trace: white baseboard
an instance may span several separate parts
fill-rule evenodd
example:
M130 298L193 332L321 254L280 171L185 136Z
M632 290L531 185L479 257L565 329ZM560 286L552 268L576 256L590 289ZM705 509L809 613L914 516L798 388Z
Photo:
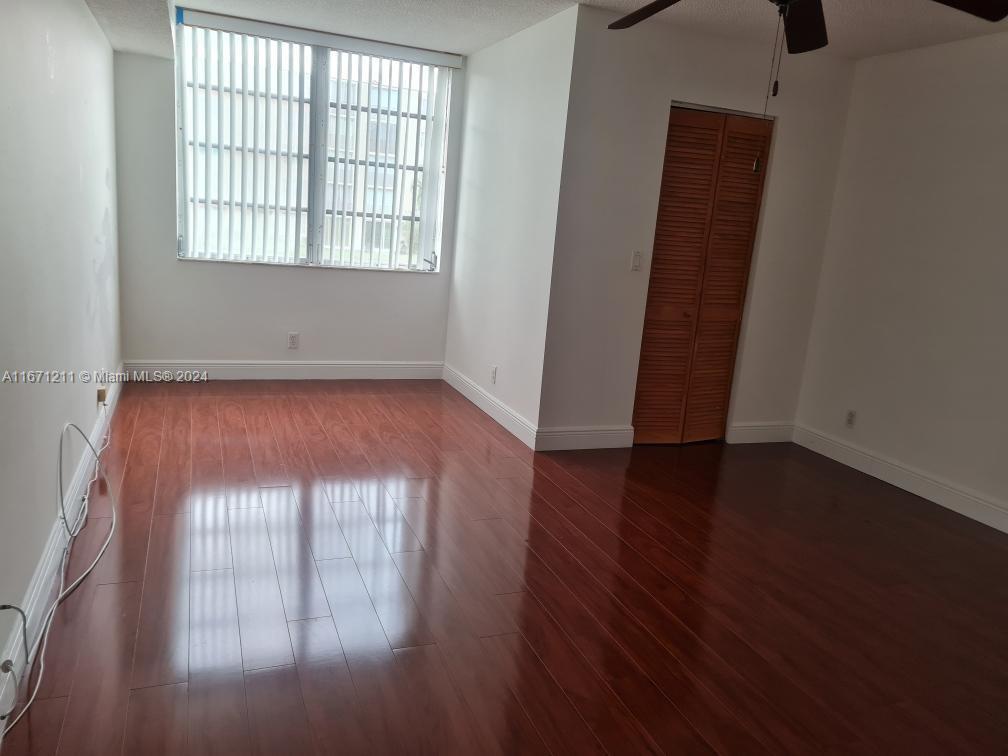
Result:
M561 450L577 450L632 447L633 443L634 430L632 426L592 426L587 427L567 427L539 428L536 433L535 449L540 451Z
M905 490L1008 534L1008 502L1004 502L915 468L819 431L799 425L795 426L793 438L795 443Z
M449 365L445 363L442 376L445 381L531 449L536 449L536 425L501 401L487 392L474 381Z
M791 423L771 422L764 423L737 423L728 427L726 434L726 442L730 444L790 442L793 436L794 427Z
M530 448L539 451L630 447L633 443L633 427L627 426L558 427L548 428L539 427L492 395L467 376L449 365L444 364L443 379Z
M314 379L440 379L442 375L442 362L380 361L297 361L263 360L158 360L131 359L123 361L126 371L169 371L173 373L180 371L206 371L208 378L213 380Z
M67 538L62 521L57 514L44 548L25 595L20 604L27 616L28 641L32 644L40 631L43 618L49 607L51 598L58 586L58 571ZM73 476L66 488L64 506L71 522L75 521L80 509L86 486L93 471L93 455L85 447L75 468ZM105 436L121 390L122 383L110 383L105 408L99 415L89 433L89 440L98 449ZM19 678L24 678L25 658L19 617L1 652L0 661L7 659L13 660ZM0 709L8 709L15 693L12 676L5 674L0 682ZM4 721L0 726L0 740L2 736Z

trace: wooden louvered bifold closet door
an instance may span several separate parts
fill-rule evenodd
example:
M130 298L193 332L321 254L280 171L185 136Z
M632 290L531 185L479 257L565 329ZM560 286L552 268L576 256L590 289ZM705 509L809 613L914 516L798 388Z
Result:
M700 290L710 222L713 211L724 122L724 115L700 111L673 109L669 123L645 317L634 414L635 443L681 442L696 318L699 308Z
M634 415L635 443L675 443L723 438L736 350L772 126L770 120L675 108L671 109L643 334Z

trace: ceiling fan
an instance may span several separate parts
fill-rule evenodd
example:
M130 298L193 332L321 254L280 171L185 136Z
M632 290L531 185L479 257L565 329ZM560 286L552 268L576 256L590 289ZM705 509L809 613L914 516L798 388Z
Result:
M821 0L769 0L776 5L784 26L788 52L794 54L806 52L821 48L828 44L827 30ZM1008 16L1008 0L933 0L933 1L992 22L1000 21ZM638 10L610 24L609 29L626 29L679 2L679 0L655 0Z

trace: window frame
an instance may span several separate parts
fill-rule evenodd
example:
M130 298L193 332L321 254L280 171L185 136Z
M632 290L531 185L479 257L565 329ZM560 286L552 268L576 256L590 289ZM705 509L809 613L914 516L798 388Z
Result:
M465 82L465 57L460 55L329 33L176 7L172 30L175 47L177 259L181 261L261 265L343 271L434 274L442 272L454 249L463 93ZM305 199L311 217L318 229L308 228L308 239L324 239L329 210L326 206L327 166L331 162L326 141L331 104L328 96L329 76L315 75L315 65L324 56L326 71L331 53L346 53L451 69L445 114L447 138L443 146L443 175L440 184L441 215L435 235L439 242L435 255L436 262L433 268L342 264L321 261L318 250L308 253L305 260L231 259L193 256L186 247L187 207L191 200L187 195L184 118L184 95L187 84L182 63L183 26L233 33L310 46L313 62L308 94L312 102L326 102L325 107L312 107L310 119L322 121L322 128L310 127L310 142L303 147L309 155L323 153L322 170L312 170L307 177L308 187ZM369 165L383 162L376 153L374 157L364 156L366 178ZM332 173L335 180L340 163L338 144ZM318 96L317 89L326 87L325 96ZM420 260L426 259L421 248Z

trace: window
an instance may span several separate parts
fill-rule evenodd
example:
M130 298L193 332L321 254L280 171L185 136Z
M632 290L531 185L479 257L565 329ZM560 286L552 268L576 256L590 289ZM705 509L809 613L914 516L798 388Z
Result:
M458 57L182 10L176 30L179 258L400 270L437 270L440 252L452 70Z

